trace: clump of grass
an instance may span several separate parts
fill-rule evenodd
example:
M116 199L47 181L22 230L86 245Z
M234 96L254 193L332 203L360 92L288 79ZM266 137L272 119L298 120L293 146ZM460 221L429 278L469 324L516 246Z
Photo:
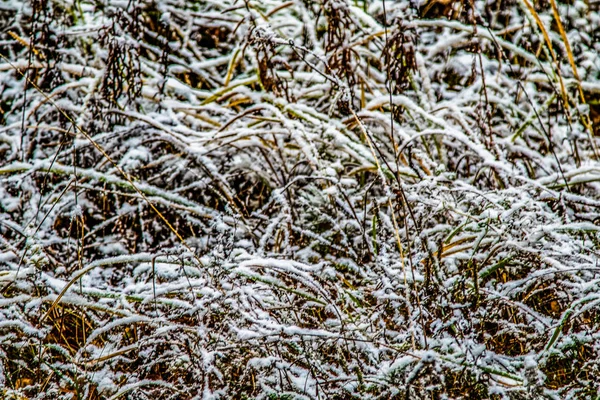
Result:
M545 6L497 1L484 4L320 1L251 3L201 2L62 3L51 0L14 3L21 13L2 34L0 73L0 333L0 396L17 399L220 398L586 398L598 395L598 301L599 207L594 102L597 68L589 38L600 29L595 21L579 26L593 5L578 1L566 15L554 1ZM0 22L11 20L0 10Z

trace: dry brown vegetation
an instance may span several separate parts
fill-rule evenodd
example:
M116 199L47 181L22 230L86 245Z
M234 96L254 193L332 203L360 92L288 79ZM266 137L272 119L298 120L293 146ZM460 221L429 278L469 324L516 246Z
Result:
M600 17L597 3L517 0L401 2L328 0L262 1L81 1L33 0L0 2L0 360L0 397L7 399L538 399L599 399L600 167L598 163Z

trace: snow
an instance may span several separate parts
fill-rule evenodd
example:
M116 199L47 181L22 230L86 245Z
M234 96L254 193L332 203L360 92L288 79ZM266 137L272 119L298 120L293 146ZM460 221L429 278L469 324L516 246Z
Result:
M576 398L581 384L549 376L555 362L582 368L581 376L595 376L598 366L600 171L596 139L585 124L597 129L595 96L600 92L597 54L598 16L584 0L559 6L580 75L576 79L550 7L535 8L558 56L554 61L535 17L526 6L476 2L472 14L418 16L431 3L375 1L250 2L108 1L100 6L50 0L39 10L26 2L0 5L0 12L18 13L2 38L5 49L0 66L0 320L0 387L0 398L21 390L40 400L61 394L87 398L93 390L102 398L267 398L277 395L308 399L355 396L444 398L446 387L471 382L483 391L466 397L547 395L556 398ZM406 68L403 84L390 77L391 60ZM38 371L30 384L25 371ZM587 382L597 393L599 383Z

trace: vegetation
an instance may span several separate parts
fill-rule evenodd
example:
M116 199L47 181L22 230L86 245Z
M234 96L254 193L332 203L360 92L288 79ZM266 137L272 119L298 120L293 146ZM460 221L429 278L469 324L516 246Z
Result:
M4 0L0 4L0 397L7 399L600 399L600 166L598 162L600 125L600 17L598 2L544 0L428 1L297 0L293 1L81 0Z

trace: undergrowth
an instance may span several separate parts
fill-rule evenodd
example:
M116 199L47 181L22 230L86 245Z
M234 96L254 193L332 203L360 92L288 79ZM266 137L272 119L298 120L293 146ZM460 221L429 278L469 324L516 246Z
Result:
M596 134L600 133L600 21L598 3L515 0L414 2L332 0L258 1L83 1L33 0L0 2L0 394L4 399L534 399L598 399L600 395L600 257L600 169Z

